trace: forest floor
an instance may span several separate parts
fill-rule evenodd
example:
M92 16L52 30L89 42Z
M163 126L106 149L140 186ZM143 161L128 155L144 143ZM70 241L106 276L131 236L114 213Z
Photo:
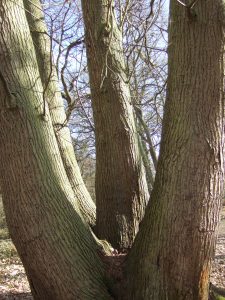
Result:
M211 282L216 286L225 289L225 206L223 206L221 215L221 219L219 227L218 239L217 240L216 251L212 269L211 274Z
M7 231L0 228L0 300L16 300L20 299L29 300L33 299L30 292L29 286L22 263L18 257L16 250L13 244L9 238ZM211 275L211 281L216 287L220 287L225 289L225 207L223 207L221 216L221 220L219 230L219 234L217 243L216 252Z

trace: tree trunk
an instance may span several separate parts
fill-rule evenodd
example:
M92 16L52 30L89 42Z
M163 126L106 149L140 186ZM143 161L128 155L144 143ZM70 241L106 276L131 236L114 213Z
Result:
M148 154L148 150L146 146L145 141L144 142L141 136L139 138L139 147L143 162L144 166L145 166L146 176L148 187L149 193L151 193L153 185L154 185L154 176L152 171L152 167Z
M88 299L111 299L103 282L103 268L95 250L96 244L87 225L85 225L77 204L74 200L74 194L67 177L61 158L48 110L47 103L45 118L43 114L43 90L36 60L35 53L26 18L22 0L16 2L4 0L0 4L0 52L1 58L0 81L0 134L1 138L0 149L0 179L3 192L4 207L11 236L21 258L31 285L32 292L35 299L47 300Z
M67 125L63 100L57 83L58 81L55 66L52 57L49 37L47 34L47 30L40 2L39 0L24 0L24 5L26 9L27 18L31 33L35 49L40 74L44 90L45 98L48 103L51 117L55 133L59 147L63 163L68 177L74 193L77 197L80 209L86 221L92 226L94 226L96 221L96 208L86 187L83 181L75 155L72 140L70 135L70 131Z
M135 125L130 93L123 55L122 40L121 33L117 25L112 6L112 1L102 0L83 0L82 4L84 21L86 29L86 44L92 99L92 104L94 116L96 140L96 187L97 233L100 238L107 239L116 248L125 248L130 247L139 228L139 223L144 214L145 207L149 197L144 168L139 151L137 133Z
M224 46L224 30L221 18L223 1L197 1L192 9L186 8L175 0L171 0L168 56L169 54L168 87L164 118L160 155L155 182L149 205L135 242L128 259L127 279L124 299L169 300L208 300L208 293L210 266L215 244L221 197L223 176L224 103L223 81L224 77L224 66L223 62Z

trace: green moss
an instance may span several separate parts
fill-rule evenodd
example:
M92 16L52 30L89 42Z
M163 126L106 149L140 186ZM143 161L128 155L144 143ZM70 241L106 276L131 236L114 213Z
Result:
M7 228L0 228L0 240L9 239L9 233Z
M215 295L215 299L218 300L225 300L225 297L219 295Z
M6 259L18 256L17 252L15 247L10 239L6 239L8 240L0 240L0 259Z
M221 288L219 288L211 284L210 291L210 298L208 299L213 300L225 300L225 290Z

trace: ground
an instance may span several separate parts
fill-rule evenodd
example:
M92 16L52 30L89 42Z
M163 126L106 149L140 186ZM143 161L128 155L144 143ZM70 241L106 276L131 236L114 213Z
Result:
M216 248L216 252L212 270L211 275L211 282L216 286L225 289L225 205L222 210L221 217L221 219L219 229L219 233Z
M6 300L10 299L19 300L17 299L29 300L33 299L30 292L29 286L23 267L19 258L18 258L16 250L10 239L8 237L8 233L6 229L1 227L1 222L0 224L0 300ZM216 252L211 275L211 282L217 287L225 289L225 207L223 207L221 216L221 220L219 230L219 234L216 248ZM225 298L216 298L219 299L225 299Z

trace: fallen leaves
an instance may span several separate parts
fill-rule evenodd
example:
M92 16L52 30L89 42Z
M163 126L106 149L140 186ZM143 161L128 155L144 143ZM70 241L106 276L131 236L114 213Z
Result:
M1 300L5 299L32 299L29 286L25 272L21 262L18 257L12 257L14 258L1 259L0 264L0 298Z
M0 300L31 300L33 299L30 292L29 284L26 277L25 271L23 267L21 262L16 253L15 248L10 240L0 240ZM212 270L210 278L211 282L216 286L225 289L225 207L222 213L222 217L220 225L218 241L217 242L215 260L214 258ZM108 273L111 275L120 277L120 267L126 255L122 254L115 253L110 257L105 257L105 261L108 265Z

